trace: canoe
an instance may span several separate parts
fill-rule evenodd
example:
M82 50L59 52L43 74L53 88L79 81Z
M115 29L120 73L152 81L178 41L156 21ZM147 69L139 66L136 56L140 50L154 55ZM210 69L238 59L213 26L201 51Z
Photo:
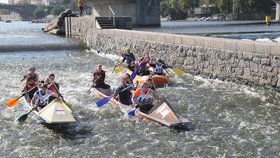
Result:
M154 110L148 114L142 112L138 110L136 112L136 117L134 117L141 120L143 119L171 128L179 130L189 130L193 129L193 125L185 118L176 114L172 108L167 101L162 101L157 105L153 108ZM114 108L118 108L127 115L129 111L131 111L135 109L131 107L123 104L113 98L111 98L109 102L110 105ZM96 89L95 88L96 96L100 99L102 99L109 96L107 96Z
M39 111L33 110L33 112L40 120L40 122L50 124L69 123L76 122L76 121L72 114L72 110L60 99L55 99L45 107ZM24 98L24 105L30 110L33 108L29 102Z
M153 74L152 79L156 87L164 87L164 86L169 84L171 82L170 77L171 76L165 75L154 75ZM143 83L148 80L149 76L148 75L142 76L137 75L134 79L133 82L136 83L138 81L140 84ZM133 73L132 71L128 69L127 72L127 73L131 75Z

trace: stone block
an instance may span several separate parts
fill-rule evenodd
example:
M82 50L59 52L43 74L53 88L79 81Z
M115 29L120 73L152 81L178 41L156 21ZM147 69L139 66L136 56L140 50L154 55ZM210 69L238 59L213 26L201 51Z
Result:
M225 49L232 51L236 51L237 49L237 42L240 42L235 40L229 40L229 39L225 41Z
M166 39L165 36L166 35L161 34L157 34L156 37L156 41L162 43L164 43Z
M280 44L275 44L271 45L271 54L274 55L280 55Z
M204 47L204 38L202 37L195 37L194 40L195 44L194 45L198 47Z
M193 36L183 36L182 39L182 44L187 45L195 46L193 45L195 45L195 41Z
M255 53L264 54L271 54L271 44L267 43L254 42L253 48L253 52Z
M226 43L224 39L213 39L213 47L216 49L220 50L220 49L224 50L226 47Z
M271 63L270 59L261 59L261 65L265 65L270 66L271 64Z
M253 58L253 53L251 52L244 52L243 55L243 59L245 60L249 60L250 62Z
M157 40L157 34L155 33L149 33L148 36L148 41L151 41L156 42Z
M177 44L182 44L182 35L174 35L174 42Z
M133 39L143 39L139 37L142 37L140 35L142 34L139 32L133 32L132 35Z
M244 52L251 52L249 53L253 52L253 43L252 42L244 41L239 41L238 43L237 41L237 46L236 47L237 51Z
M212 38L209 38L205 37L203 41L204 42L203 46L206 48L214 48L213 42L214 43Z
M171 44L175 43L174 36L175 35L170 34L166 34L165 40L166 38L165 42L168 43L173 43Z

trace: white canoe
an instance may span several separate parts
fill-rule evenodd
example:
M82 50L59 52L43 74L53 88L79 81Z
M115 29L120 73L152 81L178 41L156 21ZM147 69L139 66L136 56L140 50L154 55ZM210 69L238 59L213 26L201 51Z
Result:
M136 112L136 118L141 119L143 118L152 122L153 122L172 128L180 130L191 130L194 128L193 126L187 119L177 115L172 108L168 103L169 102L163 101L165 102L161 102L152 109L152 112L149 112L149 114L144 113L139 111L138 109ZM120 108L122 112L123 110L126 114L134 108L131 107L120 103L120 102L113 98L111 98L109 102L110 105L115 108ZM96 89L95 89L97 97L100 99L102 99L109 96L107 96Z
M33 110L33 114L34 113L45 123L52 124L65 123L69 123L76 122L76 121L72 114L72 110L60 99L55 99L45 107L39 111ZM24 98L24 104L30 111L32 108L32 107L30 103Z

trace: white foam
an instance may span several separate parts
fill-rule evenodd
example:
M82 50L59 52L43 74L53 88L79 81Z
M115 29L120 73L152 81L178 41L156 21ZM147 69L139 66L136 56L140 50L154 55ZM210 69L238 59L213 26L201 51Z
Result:
M120 60L123 58L121 56L110 54L106 54L102 52L97 52L96 50L92 49L90 51L95 53L99 56L110 59L114 61L116 60Z
M256 39L256 41L260 42L273 43L273 41L271 39L267 38L259 38L261 39Z
M273 40L278 43L280 43L280 37L276 38Z

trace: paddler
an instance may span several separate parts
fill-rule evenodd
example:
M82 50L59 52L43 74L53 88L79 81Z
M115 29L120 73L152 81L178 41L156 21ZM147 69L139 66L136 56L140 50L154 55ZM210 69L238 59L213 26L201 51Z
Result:
M34 93L38 90L37 84L35 83L35 79L32 77L28 77L27 80L26 85L22 91L23 94L26 94L28 91L28 96L27 94L26 99L29 103L33 97Z
M59 85L56 81L55 83L55 75L54 74L50 74L46 81L46 83L49 85L48 89L53 92L58 93L57 91L59 91ZM56 98L56 97L51 96L49 99L49 103L50 102Z
M108 96L112 95L113 93L110 86L109 85L105 83L105 79L106 75L105 74L106 72L102 69L102 65L97 65L96 68L96 70L93 75L93 83L94 85L92 86L104 94Z
M160 75L165 75L165 72L164 74L163 70L169 68L173 68L171 66L167 66L162 60L158 59L152 64L149 65L154 68L153 74Z
M131 90L133 90L133 88L134 88L131 80L129 75L126 75L122 77L121 81L121 85L116 89L114 97L115 96L116 96L115 98L120 102L125 105L132 105L131 95L132 96ZM128 88L129 87L131 88ZM123 90L125 91L122 91Z
M49 97L51 96L56 97L58 97L58 94L53 92L48 89L48 85L47 84L43 84L39 89L39 90L36 91L31 101L31 105L34 107L38 106L37 109L39 111L45 107L47 104L48 106L49 101Z
M126 61L127 65L127 68L131 70L132 71L136 70L135 69L132 63L134 60L135 62L135 57L133 53L132 53L130 48L127 48L126 51L122 56L123 57L122 61L116 64L115 67L116 67L120 65L124 62Z
M155 91L151 89L149 83L145 82L140 86L140 88L135 91L132 97L133 104L140 109L140 111L148 114L151 109L152 109L154 105L153 104L153 98L157 98L155 99L160 100L162 99Z
M26 76L25 74L21 80L21 82L22 82L30 77L33 77L36 83L37 82L39 81L39 76L35 73L36 69L35 67L31 67L29 68L29 72Z

